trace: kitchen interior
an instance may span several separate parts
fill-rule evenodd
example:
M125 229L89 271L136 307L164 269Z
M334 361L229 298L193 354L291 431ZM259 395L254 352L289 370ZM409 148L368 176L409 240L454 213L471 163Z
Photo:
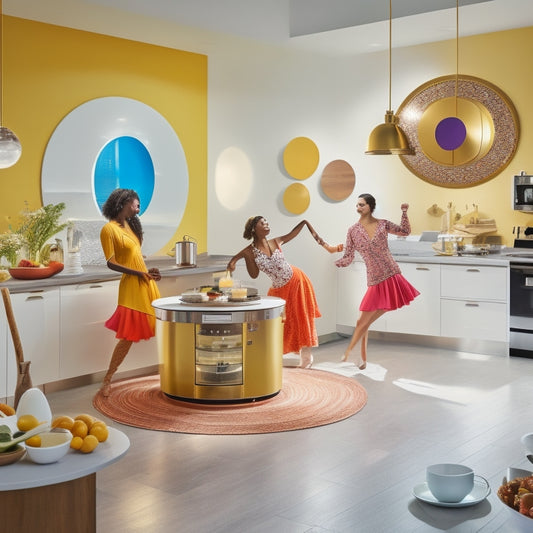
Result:
M169 165L187 177L144 213L147 262L162 268L161 295L172 296L213 281L229 257L246 245L241 232L249 215L267 216L274 235L286 233L305 217L329 243L344 242L347 228L356 221L355 203L359 193L369 192L377 198L376 216L399 223L401 202L408 202L412 236L388 241L404 275L421 291L420 301L374 323L369 340L369 362L387 370L385 379L356 374L369 393L369 403L353 420L301 432L232 438L149 433L135 428L125 428L133 444L155 441L162 460L149 464L134 444L126 459L102 473L97 484L99 531L118 523L128 532L143 524L148 531L161 531L178 521L185 531L433 531L511 531L513 526L495 493L508 466L529 469L519 437L530 431L533 317L533 169L529 158L532 72L520 61L532 45L533 10L528 1L460 2L458 22L455 2L444 2L441 11L393 16L391 66L388 75L388 2L383 2L381 18L353 28L338 25L324 31L304 29L289 40L260 33L251 21L286 16L278 7L302 8L302 2L283 2L262 12L240 5L242 25L210 1L180 12L180 19L146 13L147 6L117 1L3 0L2 124L18 134L23 153L16 165L3 169L0 232L6 232L22 209L65 200L66 214L82 230L81 259L45 282L10 280L0 285L9 286L26 353L31 354L34 385L42 386L55 409L89 411L115 339L104 334L103 320L114 310L118 281L99 256L98 228L103 223L91 198L91 153L114 113L155 110L132 124L155 128L143 133L148 143L160 134L159 114L170 124L177 137L178 155ZM366 156L368 136L384 113L388 90L398 114L423 96L426 82L458 73L496 86L497 104L512 112L505 136L513 141L503 156L497 151L493 171L475 163L466 175L439 160L440 152L424 144L427 160L411 162L410 156ZM304 233L283 250L289 262L302 268L314 283L322 315L317 324L321 346L315 352L316 369L338 361L355 323L358 303L366 287L364 265L358 261L342 270ZM413 498L412 489L430 462L467 462L489 481L491 493L485 501L462 510L430 507ZM282 154L292 138L311 138L321 156L313 175L295 184L306 186L310 200L304 212L292 213L283 200L284 191L296 182L283 165ZM347 161L356 175L353 192L340 201L332 200L321 186L321 174L328 161ZM120 374L122 378L157 369L157 349L151 340L130 353ZM2 319L0 362L6 370L0 397L11 398L15 384L14 355L7 325ZM175 245L190 237L197 243L197 264L181 271ZM223 466L238 468L231 456L235 449L257 464L246 466L252 481L249 486ZM234 276L265 295L269 285L267 278L249 279L241 263ZM61 131L77 108L90 110L81 131ZM163 473L174 455L184 458L171 482ZM134 482L126 487L130 456L140 466ZM208 518L202 510L204 498L221 500ZM133 504L120 503L112 491L123 488ZM439 417L458 428L454 435L435 422ZM112 97L111 107L90 107L93 101ZM262 506L249 495L252 485L259 489ZM390 504L390 513L380 514L384 497ZM392 0L392 10L403 9L401 0Z

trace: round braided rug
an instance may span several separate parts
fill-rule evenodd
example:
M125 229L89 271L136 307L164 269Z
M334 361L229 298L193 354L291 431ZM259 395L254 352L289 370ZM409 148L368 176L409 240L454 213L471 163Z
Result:
M101 413L122 424L153 430L198 434L253 434L289 431L325 425L348 418L363 408L367 400L366 390L354 379L323 371L283 368L283 387L277 395L269 399L247 403L225 404L202 404L170 399L160 389L159 375L155 375L113 382L110 395L106 398L98 392L93 399L93 405Z

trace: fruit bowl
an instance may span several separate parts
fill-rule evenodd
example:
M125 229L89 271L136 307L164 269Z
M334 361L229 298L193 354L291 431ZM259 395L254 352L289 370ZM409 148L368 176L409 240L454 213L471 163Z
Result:
M50 264L44 267L13 267L8 269L11 276L16 279L23 280L27 280L44 279L52 276L58 273L63 270L64 266L62 263L57 263L55 264Z
M13 449L5 452L0 453L0 466L2 466L14 463L21 459L25 455L26 451L24 447L19 444L17 444Z
M37 447L31 446L26 443L26 449L29 459L35 463L44 464L54 463L61 459L69 451L72 435L69 430L57 428L54 430L40 434L41 440L41 446Z

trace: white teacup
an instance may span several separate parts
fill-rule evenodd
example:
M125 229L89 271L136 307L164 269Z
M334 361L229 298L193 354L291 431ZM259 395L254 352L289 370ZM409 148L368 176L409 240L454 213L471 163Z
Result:
M472 491L474 484L474 473L472 469L466 466L458 464L436 464L427 467L426 472L426 481L429 489L433 495L438 501L448 503L455 503L460 501Z

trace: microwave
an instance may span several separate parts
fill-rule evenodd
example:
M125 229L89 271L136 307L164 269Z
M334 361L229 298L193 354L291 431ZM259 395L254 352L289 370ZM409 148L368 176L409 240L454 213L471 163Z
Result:
M514 210L523 211L533 211L533 175L528 175L523 171L518 175L514 176Z

